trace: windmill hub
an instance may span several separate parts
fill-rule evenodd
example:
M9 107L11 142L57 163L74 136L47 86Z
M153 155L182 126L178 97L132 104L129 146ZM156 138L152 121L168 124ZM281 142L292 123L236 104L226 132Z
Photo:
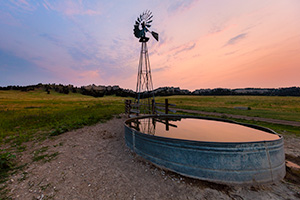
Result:
M148 42L149 40L149 38L147 37L141 37L139 41L140 42Z

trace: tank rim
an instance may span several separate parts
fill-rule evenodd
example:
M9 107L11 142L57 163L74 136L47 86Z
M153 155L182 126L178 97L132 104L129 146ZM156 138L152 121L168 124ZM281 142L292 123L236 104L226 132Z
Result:
M130 119L125 120L124 125L132 130L133 130L138 133L145 135L146 137L153 138L159 138L163 140L178 141L184 141L190 143L201 143L206 144L204 143L211 144L241 144L262 143L266 143L275 142L283 140L283 136L279 134L273 130L272 129L257 125L245 123L243 123L232 120L220 118L210 117L199 116L189 115L185 115L165 114L151 114L147 115L144 115L130 118ZM244 126L262 131L264 131L268 133L274 134L279 136L279 138L274 140L266 140L268 141L263 140L247 142L225 142L205 141L190 140L173 138L159 136L146 134L142 132L136 130L127 125L129 124L128 123L134 120L138 119L151 118L155 118L153 117L168 118L166 117L175 118L189 118L200 119L216 121L225 122L239 125Z

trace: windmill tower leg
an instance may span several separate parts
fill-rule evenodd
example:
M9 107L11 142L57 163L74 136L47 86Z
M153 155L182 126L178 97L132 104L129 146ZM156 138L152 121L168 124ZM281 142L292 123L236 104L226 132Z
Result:
M140 42L142 43L139 62L138 71L137 81L136 92L136 97L135 102L136 102L138 106L138 110L139 110L141 114L151 114L153 113L152 102L154 102L154 96L152 79L150 65L149 57L148 53L147 44L146 42Z

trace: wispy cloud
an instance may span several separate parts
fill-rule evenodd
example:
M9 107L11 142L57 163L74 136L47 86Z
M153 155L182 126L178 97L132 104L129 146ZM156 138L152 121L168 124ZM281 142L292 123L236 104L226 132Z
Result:
M44 68L38 66L33 62L26 58L23 58L13 52L5 50L0 48L0 72L1 70L0 77L0 85L6 85L7 83L11 83L15 84L24 85L32 84L42 82L49 82L55 78L55 74L51 73L51 71Z
M170 67L168 66L165 66L161 67L152 69L152 72L160 72L168 69Z
M221 26L215 24L211 26L209 32L210 33L212 34L221 32L224 28Z
M18 20L13 17L10 13L6 12L0 10L0 24L4 24L14 26L20 26L21 24Z
M173 55L175 56L183 52L186 52L191 50L195 48L196 44L197 43L191 42L193 43L188 43L177 47L171 50L173 53L174 51Z
M102 7L100 7L98 2L96 5L93 5L89 4L89 1L84 1L84 2L80 0L75 0L53 1L43 0L45 1L41 4L48 10L52 10L63 13L63 14L67 16L84 15L91 15L89 16L95 15L99 15L102 13L101 10Z
M88 71L83 71L79 74L78 74L76 78L83 80L96 79L98 78L99 80L101 76L100 75L100 71L98 70L86 70Z
M224 56L227 56L235 54L237 51L238 53L237 49L236 51L233 51L225 53Z
M197 0L178 0L176 1L172 1L172 3L168 8L168 12L170 13L183 11L187 10L193 6L194 4L195 3L199 1Z
M95 46L95 40L93 41L94 45L88 40L84 37L81 41L73 41L69 44L68 44L62 39L58 36L53 34L43 33L39 35L39 36L50 42L55 45L64 49L70 55L73 60L80 64L81 62L86 63L86 60L91 60L95 59L95 56L98 52L98 48L96 44ZM88 45L83 45L85 44L90 44Z
M39 36L49 41L58 46L65 46L63 40L62 41L59 37L52 34L44 33L40 34L39 35Z
M50 34L46 33L40 34L40 38L41 37L64 50L65 54L65 57L69 59L69 63L67 67L71 70L73 70L75 75L76 73L83 74L86 70L88 75L92 71L94 72L90 74L101 73L101 77L109 77L116 76L120 77L127 76L131 71L128 67L125 71L119 68L126 68L133 58L133 53L128 53L134 50L128 48L124 43L123 39L117 37L113 39L109 46L99 44L99 41L91 34L78 25L78 29L82 32L81 39L75 41L69 40L68 42L64 41L62 37L54 34ZM77 80L83 80L82 77Z
M74 48L69 48L69 52L68 50L69 53L75 61L79 61L81 62L85 60L91 60L92 58L88 52L87 53L78 48L72 47Z
M241 34L240 34L228 40L227 43L223 46L233 45L239 42L243 39L245 39L248 34L249 33L243 33Z
M26 0L11 0L10 3L16 7L22 10L29 11L33 11L38 7L38 3L31 3Z

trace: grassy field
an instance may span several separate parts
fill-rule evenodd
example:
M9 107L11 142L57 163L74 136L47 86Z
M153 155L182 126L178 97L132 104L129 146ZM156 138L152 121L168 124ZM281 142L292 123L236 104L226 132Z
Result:
M295 121L300 122L300 97L289 97L267 96L171 96L166 98L168 98L170 103L176 104L176 107L185 109L198 110L202 111L222 113L251 116L255 117L259 117ZM245 110L233 109L236 107L241 107L241 106L250 108L250 110ZM163 97L158 97L157 100L159 102L163 102L165 98Z
M0 91L0 139L2 144L10 142L18 145L33 138L41 138L53 135L57 135L69 130L82 127L86 125L90 125L100 121L104 121L111 118L113 115L121 113L124 111L124 107L123 98L110 96L101 98L96 98L74 93L67 94L62 94L54 92L47 94L43 91L32 91L28 92L14 91Z
M124 112L124 97L108 96L100 98L96 98L75 93L65 94L57 93L53 91L49 94L44 91L32 91L28 92L14 91L0 91L0 140L2 144L10 142L18 145L33 138L41 138L60 134L66 131L92 124L109 119L114 115ZM168 98L170 103L176 104L178 108L232 114L296 121L300 122L300 97L285 97L253 96L171 96L169 97L157 97L156 102L164 102L164 98ZM248 107L251 110L239 110L234 108L239 106Z
M286 120L300 122L300 97L289 97L267 96L171 96L169 97L157 97L155 102L159 102L163 103L165 98L169 98L169 103L176 104L176 107L186 109L203 111L220 113L240 115L266 118ZM241 122L254 124L264 126L272 129L281 134L294 134L300 136L300 131L299 127L288 126L268 123L255 121L250 121L238 119L233 119L233 120ZM235 109L235 107L249 107L251 110L243 110Z

